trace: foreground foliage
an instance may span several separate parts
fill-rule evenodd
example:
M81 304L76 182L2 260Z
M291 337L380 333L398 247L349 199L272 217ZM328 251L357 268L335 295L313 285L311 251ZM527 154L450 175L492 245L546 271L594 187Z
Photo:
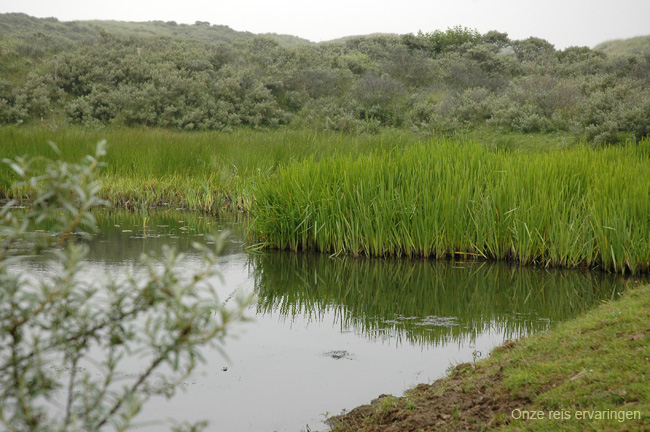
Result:
M238 298L237 308L224 308L211 284L220 240L214 239L217 249L197 244L204 257L202 266L189 275L182 256L168 248L159 261L144 256L142 270L119 281L108 280L105 284L83 278L81 272L87 248L74 240L86 235L81 229L92 230L96 223L89 209L106 203L97 196L101 186L96 177L96 170L105 151L101 142L94 157L88 155L80 165L38 158L7 161L22 180L17 184L30 198L31 207L25 212L13 208L10 201L0 211L0 342L3 348L0 352L0 424L10 431L72 431L125 430L131 426L143 403L156 394L171 397L182 382L202 359L202 347L220 348L220 343L235 322L240 320L248 299ZM53 271L41 279L12 271L12 263L31 253L52 260ZM200 430L202 423L194 425L179 425L176 430ZM51 234L38 229L45 221L53 228ZM137 371L126 369L135 362Z
M260 181L255 189L252 228L256 241L264 246L282 249L303 250L316 249L327 253L375 256L444 257L458 255L548 266L577 267L598 267L616 272L644 273L650 270L650 225L646 222L650 211L650 141L631 143L623 147L594 149L583 147L540 153L491 150L475 143L450 140L434 140L428 144L353 158L344 157L296 162L279 171L273 178Z

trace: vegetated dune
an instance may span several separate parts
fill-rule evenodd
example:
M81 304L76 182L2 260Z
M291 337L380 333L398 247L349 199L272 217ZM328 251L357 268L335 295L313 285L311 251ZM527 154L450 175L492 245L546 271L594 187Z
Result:
M375 134L382 130L399 128L427 136L487 129L501 133L564 133L598 144L623 142L650 134L650 56L635 54L630 61L582 46L558 50L546 40L534 37L517 41L498 31L483 33L462 26L416 34L355 36L317 44L285 35L255 35L200 21L190 25L167 22L128 23L115 21L60 22L54 18L38 19L22 14L0 14L0 54L0 124L51 123L56 127L75 124L91 127L118 126L139 126L186 130L210 130L231 131L236 128L269 129L288 127L352 134Z
M603 52L609 55L616 56L632 56L641 54L642 55L650 54L650 35L641 36L625 39L621 39L606 41L599 44L594 47L594 50Z

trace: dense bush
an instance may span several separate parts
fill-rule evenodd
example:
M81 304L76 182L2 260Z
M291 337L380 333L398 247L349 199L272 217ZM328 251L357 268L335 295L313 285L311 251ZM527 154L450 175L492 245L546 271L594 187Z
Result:
M383 124L390 125L399 125L402 119L401 102L406 93L404 88L401 83L389 77L378 77L368 74L358 80L351 90L351 96L358 101L362 108L361 117L368 120L376 120Z
M53 76L52 58L43 54L56 52L56 43L39 42L42 50L24 53L14 45L0 43L4 57L11 60L0 67L6 78L0 80L0 123L19 123L56 114L70 122L88 125L145 125L187 130L204 129L228 130L237 126L268 128L290 123L336 131L371 132L381 127L407 126L419 131L448 130L486 125L526 132L570 130L595 142L613 142L628 133L640 138L649 135L647 94L650 90L650 54L614 58L583 46L559 50L543 39L510 40L507 34L493 31L482 35L471 29L455 27L446 30L400 36L388 35L349 38L315 45L283 46L275 39L260 37L213 43L167 36L142 36L120 37L104 31L97 40L71 45L58 54L57 80ZM29 67L31 72L18 77L16 72ZM197 30L211 29L203 23L196 23Z
M316 127L323 130L328 131L348 133L374 133L379 131L381 123L378 119L370 118L363 118L364 108L354 98L345 98L341 100L337 98L330 97L308 101L300 113L300 117L306 126L311 127Z

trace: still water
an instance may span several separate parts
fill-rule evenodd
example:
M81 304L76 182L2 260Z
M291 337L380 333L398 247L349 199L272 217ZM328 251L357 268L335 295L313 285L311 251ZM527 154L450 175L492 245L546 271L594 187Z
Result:
M230 240L218 264L223 280L214 281L222 299L228 299L237 288L257 297L249 312L254 321L240 324L224 347L228 360L216 351L204 352L208 362L183 384L183 390L170 401L161 398L150 400L139 417L141 431L169 430L167 420L210 420L209 431L280 431L327 430L326 417L368 402L384 393L399 395L418 383L432 382L443 375L449 366L486 357L492 348L504 342L547 329L617 295L625 288L624 280L600 273L527 268L474 262L434 262L425 260L333 258L317 254L271 253L255 254L244 251L242 224L175 211L148 214L109 212L98 215L100 231L91 242L85 268L89 278L105 274L117 280L135 269L141 252L158 254L164 245L172 245L187 254L187 267L199 267L199 257L191 251L191 242L200 241L208 231L230 229ZM47 264L33 260L22 264L21 270L37 277L50 271Z

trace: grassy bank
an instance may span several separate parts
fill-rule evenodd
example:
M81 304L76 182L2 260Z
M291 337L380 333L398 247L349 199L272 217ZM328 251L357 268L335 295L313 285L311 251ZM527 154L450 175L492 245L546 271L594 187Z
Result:
M557 328L495 349L488 359L472 364L462 364L455 367L448 376L429 385L419 385L400 398L383 395L371 404L357 408L346 415L330 419L334 431L377 432L381 431L522 430L607 431L611 430L650 431L650 286L631 288L621 299L607 303L572 321L561 324Z
M439 139L423 145L350 158L307 159L287 166L270 179L263 179L256 186L253 228L259 242L268 247L297 250L314 249L329 253L377 256L403 255L428 257L467 256L549 266L576 267L597 267L611 271L639 273L650 270L650 141L599 149L583 146L548 152L517 152L491 148L467 141Z

